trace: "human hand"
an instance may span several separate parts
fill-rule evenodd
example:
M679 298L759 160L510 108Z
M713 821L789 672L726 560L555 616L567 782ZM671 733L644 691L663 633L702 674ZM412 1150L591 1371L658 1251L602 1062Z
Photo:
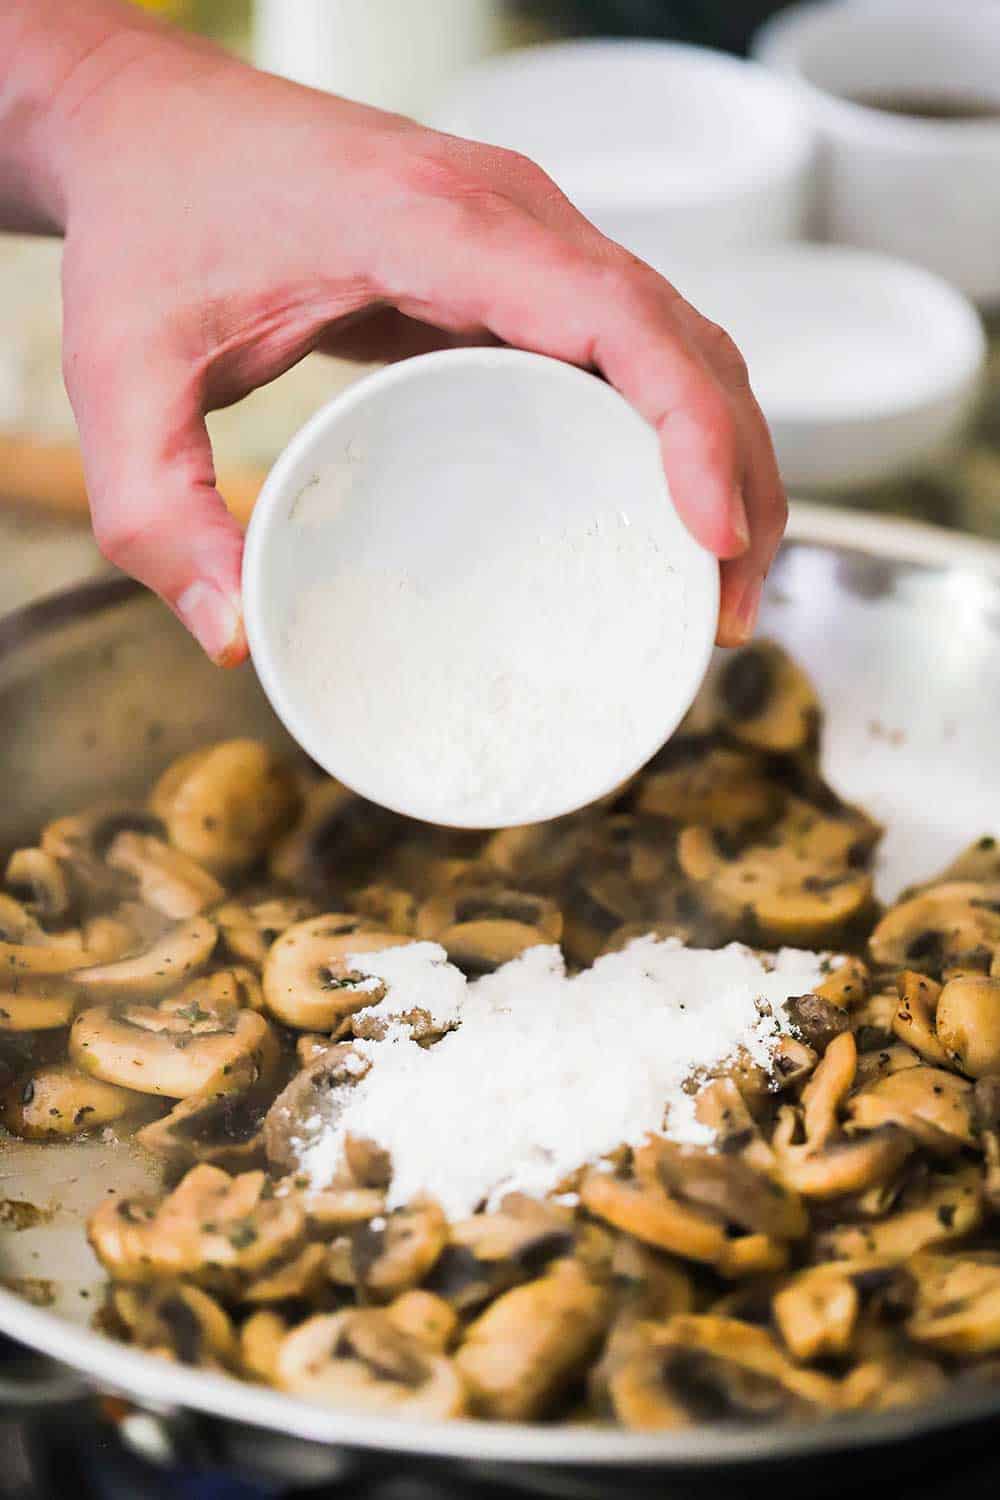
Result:
M723 561L719 642L736 645L751 633L762 583L785 526L786 505L768 433L738 352L725 333L700 316L662 277L596 231L530 160L427 130L403 118L317 93L253 70L203 45L154 28L123 23L73 69L52 109L48 139L56 141L65 210L64 370L79 427L97 540L107 557L161 594L218 663L235 664L247 654L240 607L241 532L217 492L204 415L270 382L315 348L366 359L386 359L458 342L501 341L598 370L657 429L672 495L690 531Z

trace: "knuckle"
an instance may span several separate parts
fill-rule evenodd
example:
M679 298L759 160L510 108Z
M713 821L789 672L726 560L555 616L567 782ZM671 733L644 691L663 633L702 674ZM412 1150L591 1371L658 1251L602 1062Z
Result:
M730 381L749 388L749 374L746 362L737 345L727 330L710 320L703 320L702 337L707 350L715 366Z

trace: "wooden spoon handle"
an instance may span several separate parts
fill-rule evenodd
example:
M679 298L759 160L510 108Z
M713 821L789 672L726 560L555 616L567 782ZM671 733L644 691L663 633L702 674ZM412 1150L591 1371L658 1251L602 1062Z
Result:
M79 450L74 444L35 440L0 434L0 505L7 504L70 519L84 519L88 514L88 500ZM218 485L229 509L242 526L247 524L264 476L259 470L244 468L223 469L219 474Z

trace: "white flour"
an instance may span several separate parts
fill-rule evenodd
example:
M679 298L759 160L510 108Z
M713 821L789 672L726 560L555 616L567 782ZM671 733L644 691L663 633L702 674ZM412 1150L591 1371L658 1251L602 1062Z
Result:
M658 746L664 729L663 704L695 669L697 649L688 638L689 603L684 584L656 536L621 509L612 523L577 521L571 532L539 530L502 556L490 546L468 566L391 567L383 559L358 557L322 583L304 583L292 606L283 640L288 679L308 708L324 746L336 746L335 773L359 792L434 821L490 826L537 821L591 800L630 775ZM336 649L337 641L364 641L363 660ZM593 767L609 779L595 786Z
M791 1030L782 1002L815 988L824 972L822 956L793 949L763 957L736 943L720 951L695 950L649 937L598 960L591 970L567 978L558 948L537 946L489 976L467 984L445 960L444 950L426 943L351 958L355 970L384 980L389 990L379 1009L384 1016L417 1003L453 1029L431 1048L421 1048L398 1021L381 1041L355 1043L373 1062L336 1121L317 1119L303 1145L304 1168L315 1186L328 1185L341 1163L345 1133L372 1139L391 1154L390 1207L428 1192L452 1217L464 1216L484 1201L494 1203L511 1190L543 1195L576 1167L659 1129L684 1142L710 1141L684 1084L744 1051L766 1066L777 1034Z

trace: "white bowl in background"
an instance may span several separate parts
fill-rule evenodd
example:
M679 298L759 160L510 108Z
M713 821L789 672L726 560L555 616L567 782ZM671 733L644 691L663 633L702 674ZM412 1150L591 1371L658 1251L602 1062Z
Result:
M751 382L770 426L783 478L789 488L817 490L858 486L917 468L955 438L974 405L986 349L982 325L972 305L955 288L923 269L871 252L841 246L801 244L776 247L698 263L680 263L664 245L661 266L688 300L731 333L748 362Z
M697 47L653 41L576 41L526 48L477 65L460 74L439 100L429 122L445 131L521 151L540 163L578 207L600 227L611 212L627 244L641 255L648 236L667 233L678 247L691 251L795 238L807 223L813 142L802 103L794 90L757 65Z
M573 810L610 791L640 768L674 730L695 696L710 659L718 612L718 564L688 534L670 500L655 432L611 386L568 364L517 350L471 348L420 356L367 376L321 409L291 442L266 479L248 530L243 579L248 635L259 679L281 720L314 760L361 795L404 814L452 826L493 827L543 820Z
M820 137L822 181L818 211L822 232L832 240L887 251L918 263L946 277L984 307L1000 304L1000 5L982 0L842 0L793 6L765 25L755 41L754 54L779 75L798 83ZM962 94L997 105L997 119L937 120L897 114L855 102L857 98L901 93Z

